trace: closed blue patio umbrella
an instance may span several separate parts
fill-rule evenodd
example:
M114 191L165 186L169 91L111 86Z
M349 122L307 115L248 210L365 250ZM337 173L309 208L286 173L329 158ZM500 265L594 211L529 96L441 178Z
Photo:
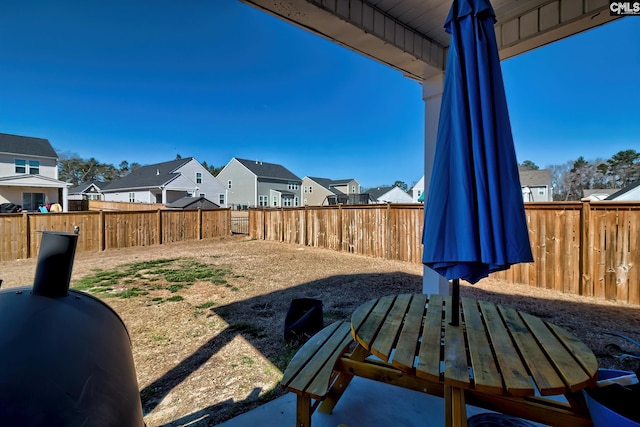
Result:
M455 0L444 27L451 37L444 80L444 86L434 162L425 211L423 263L453 282L452 324L457 325L459 314L459 278L474 283L493 272L507 269L513 264L533 261L530 245L515 153L494 29L495 14L488 0Z

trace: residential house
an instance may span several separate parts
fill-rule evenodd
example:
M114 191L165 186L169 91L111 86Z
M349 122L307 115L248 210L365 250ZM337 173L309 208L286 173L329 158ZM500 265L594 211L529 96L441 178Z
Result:
M618 188L614 189L583 189L583 196L582 201L601 201L606 200L610 196L621 189Z
M104 201L114 201L138 203L150 203L169 204L186 196L195 197L205 197L222 207L226 207L226 191L220 182L194 158L190 157L166 162L149 165L138 168L122 178L110 182L100 189Z
M541 170L520 170L519 175L523 199L524 202L542 202L553 201L553 195L551 183L551 175L549 169L543 169Z
M640 201L640 181L636 181L638 182L633 183L612 194L604 200L627 201Z
M368 194L360 194L360 185L356 180L351 178L347 179L333 180L325 178L311 177L305 176L302 181L302 190L303 204L312 206L346 204L367 204L369 201Z
M420 180L411 188L410 192L412 199L413 203L423 203L424 201L424 176L420 178Z
M74 187L68 190L69 200L102 200L101 187L105 187L108 183L97 181L86 181L88 182L81 183Z
M388 187L382 187L372 188L367 190L371 197L374 201L374 203L412 203L413 201L411 196L406 192L400 188L396 186L390 186Z
M64 212L68 211L68 189L71 185L58 179L58 155L47 139L0 133L0 204L9 203L21 206L24 211L37 211L42 206L53 204L61 204Z
M236 158L232 158L216 177L226 188L228 199L228 206L238 210L254 207L291 207L300 206L302 180L283 166L271 163Z
M168 209L186 210L209 209L215 209L221 207L206 198L201 196L192 197L186 196L164 206Z

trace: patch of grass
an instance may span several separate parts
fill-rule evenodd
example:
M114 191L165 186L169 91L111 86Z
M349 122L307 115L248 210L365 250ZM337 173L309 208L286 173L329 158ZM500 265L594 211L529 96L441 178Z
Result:
M73 288L105 297L131 298L145 296L152 292L158 292L167 291L173 294L177 294L186 287L191 286L197 281L207 281L215 285L221 285L227 287L233 287L227 283L226 279L231 273L230 268L206 264L192 258L168 258L124 264L110 270L95 270L93 274L75 281ZM166 298L154 295L148 301L156 303L183 301L183 297L176 295Z
M123 290L125 291L118 292L114 294L114 296L119 297L125 299L149 294L149 292L141 289L137 287L132 287L134 288Z
M254 365L254 361L251 357L247 356L242 356L241 361L241 363L249 367L251 367Z
M171 292L171 293L175 293L181 289L185 287L185 285L183 284L172 284L167 287L167 290Z
M216 305L215 302L211 301L206 301L208 302L205 302L196 306L197 309L205 309L210 308Z

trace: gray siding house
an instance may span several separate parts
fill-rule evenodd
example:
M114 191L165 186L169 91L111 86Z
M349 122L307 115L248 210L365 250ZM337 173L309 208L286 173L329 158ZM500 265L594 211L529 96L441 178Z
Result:
M47 139L22 136L0 133L0 204L10 203L21 206L23 210L32 211L37 211L40 206L45 206L49 204L61 204L63 212L68 210L68 189L71 185L58 179L57 154Z
M226 191L218 180L194 158L185 158L141 167L121 178L104 185L100 190L105 201L116 201L138 203L155 203L168 204L187 196L194 197L205 197L221 207L226 207Z
M541 170L520 170L519 175L522 193L524 202L542 202L553 201L553 195L551 183L551 175L549 169L543 169Z
M367 204L368 198L363 203L360 199L360 184L354 179L350 178L346 179L334 180L323 178L305 176L302 181L302 189L303 205L317 206L322 205L349 204Z
M232 158L217 176L218 179L227 191L227 205L238 210L246 209L252 207L293 207L300 206L302 180L283 166L271 163L236 158Z
M69 200L102 200L101 187L108 185L104 182L94 181L89 181L78 184L76 187L69 189Z

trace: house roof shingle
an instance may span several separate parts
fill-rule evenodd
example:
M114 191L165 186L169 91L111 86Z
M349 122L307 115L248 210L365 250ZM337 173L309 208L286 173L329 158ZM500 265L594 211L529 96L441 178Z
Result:
M281 165L259 161L254 161L236 158L236 160L248 169L259 178L266 178L301 181L301 179L290 171Z
M519 171L519 174L521 186L546 186L550 185L551 181L551 175L549 169L544 169L540 170L523 170Z
M23 155L45 157L56 159L59 157L47 139L0 133L0 152L17 155Z
M337 195L344 194L344 193L334 187L339 186L348 185L351 181L355 180L350 178L346 179L332 180L327 178L313 177L307 177L311 180Z
M126 189L139 188L159 187L168 183L180 175L173 172L193 159L194 158L190 157L181 159L144 166L137 169L125 176L109 183L102 188L103 191L110 191Z
M98 181L88 181L81 183L74 187L70 189L69 190L69 194L80 194L84 192L88 189L93 185L94 185L99 189L100 189L104 187L109 183Z
M640 186L640 181L636 181L638 182L633 183L608 196L605 200L615 200L620 196Z
M203 196L193 197L185 196L170 203L165 206L168 208L185 209L195 204L199 204L204 205L210 208L219 208L219 205L216 204L207 199Z
M378 198L392 190L395 186L388 186L386 187L381 187L371 188L366 191L371 195L373 199L377 200Z

